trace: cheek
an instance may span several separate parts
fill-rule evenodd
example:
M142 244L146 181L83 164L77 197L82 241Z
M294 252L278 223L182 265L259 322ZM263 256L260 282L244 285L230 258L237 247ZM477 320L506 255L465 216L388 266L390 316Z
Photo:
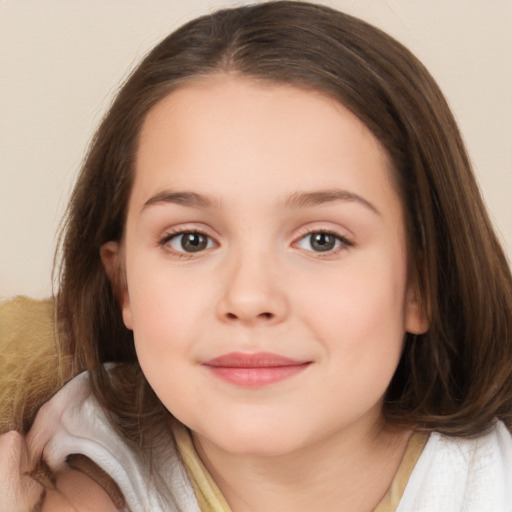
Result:
M184 345L192 327L197 321L193 304L189 299L185 300L181 293L173 286L162 286L161 282L156 286L151 286L151 282L145 282L140 286L135 286L130 290L131 298L130 306L134 336L136 343L137 349L150 351L156 357L169 357L173 351L180 350L180 346Z
M178 383L186 381L187 369L184 365L190 350L190 346L195 336L192 330L197 321L188 301L184 301L178 289L172 286L163 286L163 282L156 283L150 279L146 279L141 283L133 283L131 306L133 321L133 329L136 353L141 368L150 385L166 408L172 412L181 409L180 402L183 396Z
M383 335L391 330L401 335L404 331L404 321L406 290L406 275L404 258L399 254L394 254L393 257L367 257L348 262L345 267L336 272L332 272L316 282L314 287L309 284L307 293L303 295L303 302L308 304L315 315L320 315L326 333L336 333L343 338L345 333L351 333L346 339L358 343Z
M205 279L195 280L181 272L170 272L165 264L154 262L150 265L139 266L135 264L128 268L129 306L137 356L144 372L151 383L153 374L164 371L169 376L172 367L174 373L180 370L181 363L192 356L195 344L202 336L205 326L205 319L210 314L212 294L210 288L204 286Z
M324 282L324 286L316 287L308 294L308 302L313 313L308 316L309 328L316 330L330 362L329 369L332 374L332 382L351 382L356 390L376 387L374 393L383 393L396 368L401 354L405 332L405 289L406 285L405 260L400 253L394 254L392 258L384 258L370 257L359 260L357 264L349 264L341 271Z

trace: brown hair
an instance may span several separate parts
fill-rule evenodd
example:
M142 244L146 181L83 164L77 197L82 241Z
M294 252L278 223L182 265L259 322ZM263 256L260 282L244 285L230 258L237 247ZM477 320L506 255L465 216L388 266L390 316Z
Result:
M475 435L487 429L497 417L512 427L512 281L508 264L491 226L455 122L441 91L421 63L403 46L379 30L359 20L326 7L298 2L279 1L225 10L192 21L166 38L148 54L123 86L96 134L71 198L62 250L61 282L58 297L58 314L66 351L74 355L75 370L89 369L94 392L126 439L138 446L155 435L146 433L151 425L163 425L170 415L154 395L138 366L132 334L123 324L114 286L109 282L100 260L100 247L109 240L121 241L133 176L138 134L149 109L173 90L194 79L225 71L256 79L322 91L349 107L370 129L390 154L398 189L405 206L411 276L416 282L431 322L427 334L406 337L403 355L385 398L384 414L393 423L416 423L421 428L456 435ZM101 364L108 361L123 363L108 373Z

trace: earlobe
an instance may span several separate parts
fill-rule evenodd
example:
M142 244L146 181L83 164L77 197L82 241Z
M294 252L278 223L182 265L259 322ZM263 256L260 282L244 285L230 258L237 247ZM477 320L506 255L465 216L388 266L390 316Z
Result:
M429 328L429 317L426 305L422 299L422 295L418 286L410 285L407 292L406 300L405 323L405 331L417 335L426 333Z
M109 241L102 245L100 249L100 256L106 273L111 283L112 287L121 307L124 324L128 329L132 329L132 317L128 290L126 281L123 270L122 251L119 242L113 241Z

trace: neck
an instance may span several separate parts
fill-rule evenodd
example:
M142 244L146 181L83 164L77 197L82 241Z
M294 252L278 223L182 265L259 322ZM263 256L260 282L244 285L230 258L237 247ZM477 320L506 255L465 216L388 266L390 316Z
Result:
M349 428L290 453L266 456L233 454L223 450L194 434L194 441L198 453L234 512L296 512L318 510L325 512L348 510L355 512L370 512L376 507L388 490L399 465L411 434L411 430L398 430L375 424L369 431Z

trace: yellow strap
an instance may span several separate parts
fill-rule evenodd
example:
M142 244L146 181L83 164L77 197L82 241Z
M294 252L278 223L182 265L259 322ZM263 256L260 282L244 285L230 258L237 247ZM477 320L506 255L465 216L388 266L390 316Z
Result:
M231 512L230 507L221 493L210 474L201 461L195 449L190 435L187 429L181 425L177 425L174 429L175 438L194 490L201 512ZM398 506L414 467L428 439L428 434L421 432L416 432L411 436L396 474L386 495L373 512L395 512Z
M201 461L194 447L189 431L183 425L176 425L173 430L177 444L188 474L197 500L200 508L201 512L231 512L230 507L208 471Z
M428 434L421 432L415 432L411 437L408 443L403 457L396 474L386 495L373 512L395 512L403 495L410 476L418 459L419 458L428 438Z

